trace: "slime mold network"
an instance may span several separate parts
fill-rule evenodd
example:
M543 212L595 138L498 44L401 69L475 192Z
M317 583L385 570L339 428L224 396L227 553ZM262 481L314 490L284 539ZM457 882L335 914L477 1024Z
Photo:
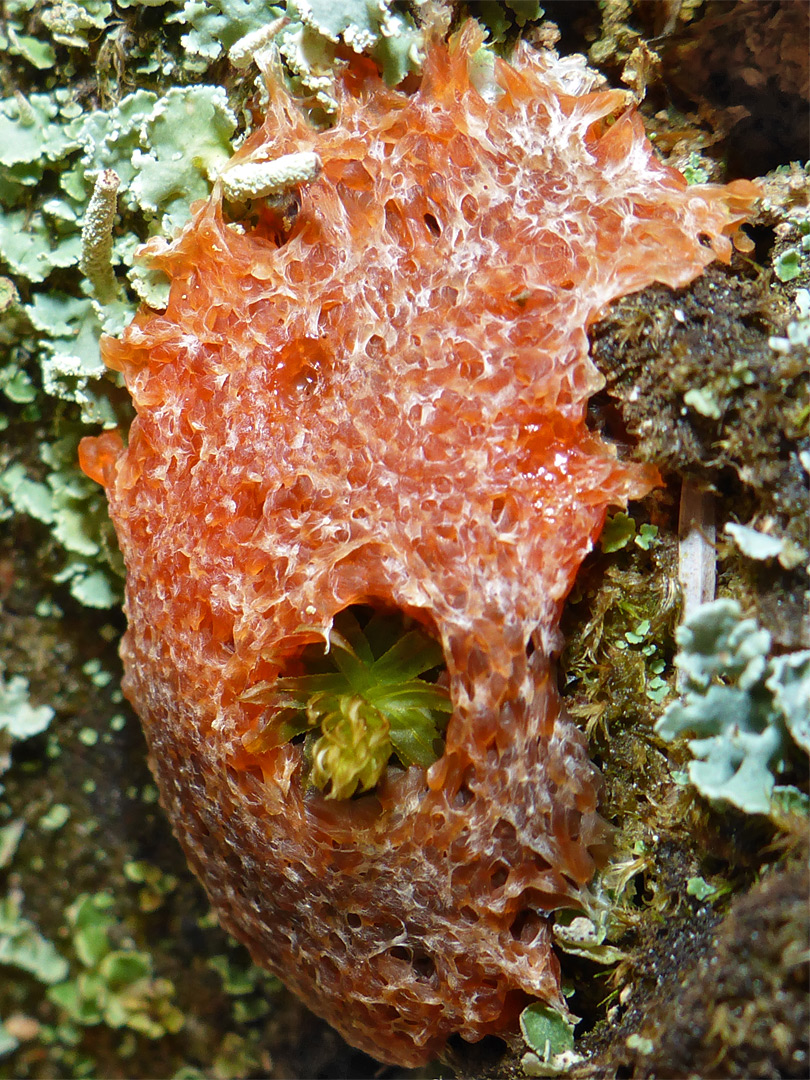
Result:
M164 808L223 925L353 1044L382 1060L414 1067L439 1051L451 1032L472 1040L509 1028L530 996L564 1009L546 913L579 903L606 848L606 826L597 814L598 779L581 734L561 711L551 666L561 605L611 506L642 495L657 481L655 471L624 462L585 422L586 402L602 382L588 357L587 328L612 300L654 282L683 287L715 257L724 258L756 192L750 183L693 187L656 159L624 91L595 92L584 68L521 44L511 65L497 59L486 91L475 88L480 32L471 24L450 41L429 44L420 88L411 95L385 88L369 61L354 60L343 77L336 125L316 132L280 86L273 86L266 122L240 149L234 164L314 151L322 169L285 210L261 198L235 229L219 186L175 241L150 258L172 281L166 312L142 309L120 339L103 342L105 363L123 373L137 412L127 443L110 431L81 445L83 468L104 484L126 565L125 691L142 719ZM278 709L316 643L335 652L346 610L398 615L444 657L431 693L448 697L443 740L425 760L389 750L373 775L341 792L311 781L316 767L295 724L279 736ZM357 742L371 736L346 701L343 719Z

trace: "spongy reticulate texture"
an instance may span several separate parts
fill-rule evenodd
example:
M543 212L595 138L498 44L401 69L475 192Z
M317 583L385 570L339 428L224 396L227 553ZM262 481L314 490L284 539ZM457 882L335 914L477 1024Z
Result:
M597 813L598 778L579 730L561 713L552 669L560 607L611 506L648 492L656 474L626 462L585 423L586 403L601 381L588 357L587 328L612 300L655 281L682 287L714 258L729 259L730 237L751 206L752 185L692 187L656 158L623 91L593 91L585 69L526 47L488 71L476 60L477 30L429 47L420 88L411 95L386 88L365 60L347 69L336 126L316 132L281 87L272 87L268 116L234 161L268 160L303 150L318 153L323 169L284 212L258 199L236 225L217 190L170 246L152 251L152 263L172 278L166 312L142 309L120 340L105 340L105 362L123 372L137 412L127 444L110 432L82 444L83 467L104 484L126 564L125 690L142 719L163 805L224 926L352 1043L382 1060L414 1067L437 1053L451 1032L470 1040L508 1029L531 996L564 1008L547 920L550 910L579 904L607 844L606 827ZM441 755L429 769L392 762L372 792L336 800L305 784L302 750L295 740L268 750L255 749L265 707L242 699L251 687L290 671L306 646L345 608L361 604L404 612L437 638L444 649L452 708Z

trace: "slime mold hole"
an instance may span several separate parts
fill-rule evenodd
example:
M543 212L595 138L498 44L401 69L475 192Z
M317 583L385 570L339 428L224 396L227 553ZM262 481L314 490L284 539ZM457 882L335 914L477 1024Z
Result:
M531 908L526 908L519 911L514 918L510 926L510 933L513 939L524 944L531 944L541 931L546 921L543 915Z
M430 233L437 238L441 236L442 230L435 216L431 213L424 213L424 222Z
M329 799L358 798L374 789L389 766L405 770L414 765L428 767L441 756L444 748L443 734L451 708L447 672L441 645L420 621L398 609L372 604L353 604L336 614L326 640L309 643L283 667L275 680L255 685L241 696L243 701L270 707L242 741L249 755L275 750L287 743L300 747L304 784L319 790Z

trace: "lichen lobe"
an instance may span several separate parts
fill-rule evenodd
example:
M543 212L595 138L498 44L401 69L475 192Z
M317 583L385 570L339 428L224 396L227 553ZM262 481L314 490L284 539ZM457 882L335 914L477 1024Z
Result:
M561 604L611 505L643 494L655 472L626 464L583 422L587 400L600 381L587 356L586 330L610 301L655 280L680 287L730 249L729 239L751 202L751 186L692 188L655 158L621 92L573 93L566 67L523 47L512 66L496 61L494 102L478 94L469 75L478 32L469 28L449 44L433 43L417 94L391 92L361 60L346 76L337 126L315 133L277 87L266 123L233 161L312 151L323 167L291 213L257 200L237 231L226 222L219 197L200 207L175 244L151 258L173 281L166 313L142 311L120 341L106 341L105 362L123 371L138 412L125 450L109 435L83 445L84 468L105 484L128 571L125 689L143 720L163 805L226 927L353 1043L384 1060L415 1066L436 1053L453 1031L471 1040L509 1028L529 994L564 1008L544 913L578 901L605 849L605 828L596 811L598 780L579 731L561 714L550 667ZM250 687L292 671L304 648L345 608L366 603L403 611L441 640L453 707L442 756L430 769L389 767L373 794L334 803L305 787L298 744L253 753L263 708L243 698Z

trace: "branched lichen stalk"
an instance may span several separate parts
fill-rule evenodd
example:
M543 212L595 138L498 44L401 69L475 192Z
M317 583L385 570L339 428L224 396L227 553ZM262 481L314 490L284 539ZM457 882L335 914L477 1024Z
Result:
M239 202L261 198L280 193L317 178L321 170L321 161L315 152L296 152L265 162L248 162L231 166L222 173L223 190L227 198Z
M228 54L232 64L239 69L247 68L258 52L267 48L275 36L289 21L288 17L284 15L263 26L246 34L232 45Z
M82 231L82 252L80 268L90 282L94 293L99 302L104 304L113 301L118 294L119 286L112 267L113 226L117 207L117 193L120 183L118 175L110 168L99 173L85 215Z

